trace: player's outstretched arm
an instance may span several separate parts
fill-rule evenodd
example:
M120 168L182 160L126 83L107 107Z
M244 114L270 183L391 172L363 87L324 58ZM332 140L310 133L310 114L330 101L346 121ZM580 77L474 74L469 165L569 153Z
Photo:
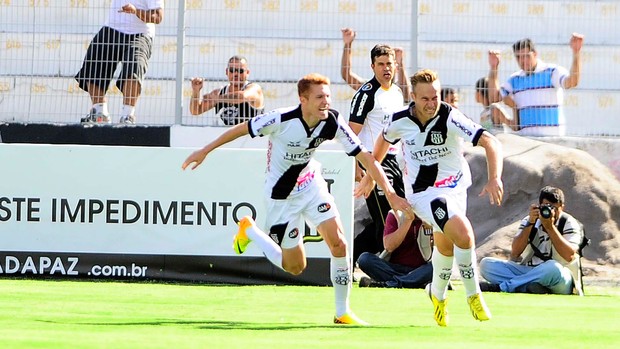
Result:
M195 151L189 155L182 165L182 169L184 170L191 165L190 169L193 170L199 166L210 152L219 147L249 133L248 128L248 122L246 121L230 128L217 138L200 149Z

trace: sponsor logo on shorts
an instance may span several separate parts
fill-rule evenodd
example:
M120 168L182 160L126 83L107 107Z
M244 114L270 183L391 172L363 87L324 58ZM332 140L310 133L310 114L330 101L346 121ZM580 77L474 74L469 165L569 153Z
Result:
M299 234L299 230L296 228L295 228L288 233L289 238L293 239L297 237Z
M320 205L319 204L318 209L317 207L318 212L323 213L329 211L331 209L331 205L328 203L324 203Z
M277 244L280 244L279 237L278 239L278 234L274 233L270 233L269 235L272 240Z

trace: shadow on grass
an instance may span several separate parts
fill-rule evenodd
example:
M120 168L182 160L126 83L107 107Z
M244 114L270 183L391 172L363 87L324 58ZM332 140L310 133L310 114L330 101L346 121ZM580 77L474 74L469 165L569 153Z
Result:
M164 320L143 321L129 322L67 322L44 320L37 320L40 322L55 324L65 324L91 326L155 326L178 325L194 325L197 329L214 330L286 330L309 329L330 329L353 328L376 329L402 328L407 327L426 327L424 326L371 326L349 325L306 323L286 324L288 323L258 323L230 321L210 321Z

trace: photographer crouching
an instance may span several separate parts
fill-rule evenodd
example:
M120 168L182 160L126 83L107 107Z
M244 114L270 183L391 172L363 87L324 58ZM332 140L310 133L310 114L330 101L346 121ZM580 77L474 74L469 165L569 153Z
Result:
M492 291L529 293L576 294L583 295L583 288L581 282L579 249L584 238L584 233L581 223L572 216L564 211L564 194L562 190L551 186L546 186L540 190L539 203L530 205L529 213L521 222L518 232L512 241L511 258L510 262L496 258L488 257L483 258L479 265L480 273L489 283L481 282L482 291Z

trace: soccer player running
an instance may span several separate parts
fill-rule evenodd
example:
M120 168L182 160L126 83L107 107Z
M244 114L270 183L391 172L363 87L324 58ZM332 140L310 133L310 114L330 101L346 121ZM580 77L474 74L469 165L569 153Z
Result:
M432 282L426 288L434 306L436 323L441 326L448 326L447 301L447 288L452 271L453 259L456 260L473 317L481 321L488 320L492 317L482 297L478 281L473 227L466 216L467 190L472 182L469 166L463 154L462 144L463 140L485 148L488 172L488 181L479 195L489 194L491 204L501 205L503 195L501 143L492 135L455 108L440 100L440 82L436 73L431 70L421 70L411 77L413 101L408 109L395 113L376 142L373 154L379 162L384 157L390 145L400 141L403 148L405 167L405 184L406 198L412 206L416 215L433 226L435 247L432 255L433 273ZM371 180L365 179L357 189L355 194L367 194L373 186Z
M409 216L413 215L411 207L404 198L398 197L379 164L363 146L358 138L351 130L342 116L330 107L331 101L330 82L328 78L319 74L308 74L298 81L299 106L281 108L255 117L229 129L213 141L190 155L182 165L183 170L189 166L194 169L201 164L209 153L222 145L248 134L252 137L269 136L267 176L265 184L266 198L266 233L257 226L252 217L246 216L240 220L238 233L234 236L233 247L238 254L243 253L251 241L255 242L272 264L291 274L298 275L307 267L301 232L304 228L304 220L315 227L328 246L332 255L330 263L330 275L334 287L336 312L334 319L335 324L368 325L349 309L349 296L351 285L351 267L341 221L332 195L328 192L326 183L321 174L320 165L312 156L322 142L333 139L341 143L346 153L361 162L372 177L384 191L393 209L402 211Z

